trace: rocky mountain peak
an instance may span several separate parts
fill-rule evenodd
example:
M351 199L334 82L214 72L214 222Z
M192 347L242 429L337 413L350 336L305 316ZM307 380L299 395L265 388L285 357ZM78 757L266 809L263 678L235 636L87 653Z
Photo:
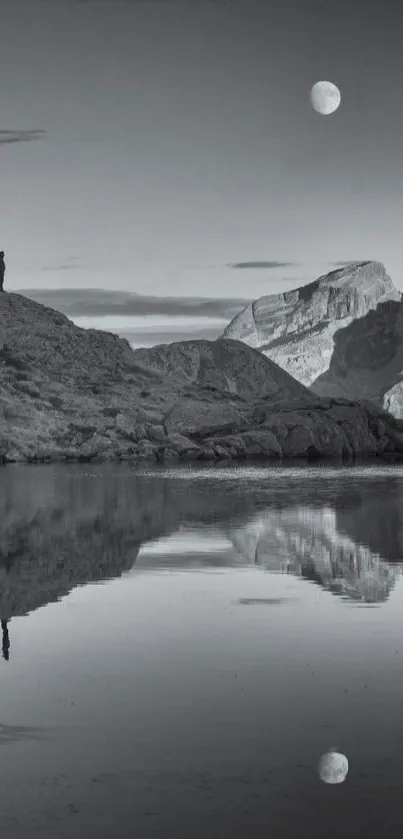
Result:
M232 320L224 332L224 337L238 339L261 351L306 386L311 386L319 376L327 371L333 354L335 333L349 325L352 321L363 317L387 301L401 302L402 295L394 286L382 262L367 261L345 265L322 276L305 286L287 292L262 297L248 306Z

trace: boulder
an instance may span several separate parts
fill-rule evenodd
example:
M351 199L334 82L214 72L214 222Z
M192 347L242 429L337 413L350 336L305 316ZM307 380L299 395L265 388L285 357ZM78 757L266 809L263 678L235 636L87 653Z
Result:
M184 435L176 432L171 432L173 433L168 434L165 441L167 447L171 449L175 452L179 454L185 454L193 450L194 451L200 452L200 446L199 446Z
M148 435L149 439L153 442L160 443L164 443L166 435L163 425L151 425L147 430Z
M206 403L200 400L181 400L171 409L165 418L165 427L168 434L175 432L185 435L194 435L199 437L208 436L217 432L227 433L234 431L241 426L245 419L241 411L231 404L218 402Z
M279 442L274 433L268 429L257 429L242 433L241 438L242 441L245 445L245 450L244 452L246 456L254 456L262 454L274 457L282 456L283 451Z

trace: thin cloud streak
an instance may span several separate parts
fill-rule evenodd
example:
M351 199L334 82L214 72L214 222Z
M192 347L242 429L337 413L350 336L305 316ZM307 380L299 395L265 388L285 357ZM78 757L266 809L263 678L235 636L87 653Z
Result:
M47 132L40 130L29 129L31 130L0 130L0 145L4 145L34 141L39 139L43 139L47 136Z
M297 265L297 263L290 262L268 261L246 261L248 262L229 263L228 266L229 267L237 269L269 269L283 267L289 267Z
M123 317L144 315L187 316L193 318L222 318L228 321L249 304L254 298L228 298L219 299L180 297L159 297L120 291L113 292L100 289L16 289L15 293L20 294L57 310L71 318L83 316L90 317L104 317L115 315Z
M358 264L359 264L365 260L340 260L342 261L331 262L328 264L337 267L341 267L349 265Z
M79 270L80 266L69 263L59 264L47 266L42 267L41 271L46 272L57 272L62 271Z

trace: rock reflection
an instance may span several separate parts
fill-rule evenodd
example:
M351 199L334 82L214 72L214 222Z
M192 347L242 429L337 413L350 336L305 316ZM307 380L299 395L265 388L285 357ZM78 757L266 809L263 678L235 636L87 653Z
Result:
M380 603L386 601L395 583L400 569L386 562L366 545L356 543L337 527L337 512L329 508L317 509L304 507L299 509L271 510L256 517L242 528L234 530L229 534L236 549L248 557L250 562L261 565L271 571L292 573L311 581L334 593L348 599L368 603Z
M224 481L215 481L214 472L203 482L181 481L177 474L172 477L150 478L117 470L93 467L83 474L78 468L24 467L4 470L0 475L0 608L3 658L8 661L10 644L8 621L63 597L75 587L118 577L132 568L141 546L184 531L201 532L227 543L222 553L215 549L204 553L202 565L207 569L253 563L272 571L296 574L314 582L342 597L368 603L381 603L387 599L399 572L399 566L386 561L402 556L403 492L401 481L386 478L355 482L350 472L344 478L313 481L301 471L301 478L283 476L252 484L238 472ZM191 551L178 559L173 555L170 567L192 563ZM379 542L378 523L383 532L383 543ZM149 560L144 555L142 565L145 571ZM200 557L192 561L201 564Z

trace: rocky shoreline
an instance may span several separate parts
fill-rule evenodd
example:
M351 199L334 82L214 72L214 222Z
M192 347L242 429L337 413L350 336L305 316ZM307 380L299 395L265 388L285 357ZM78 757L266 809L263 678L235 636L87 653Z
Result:
M78 328L65 316L18 294L0 295L0 463L123 461L151 463L203 462L259 460L318 459L390 458L403 456L403 422L370 402L317 396L264 355L240 341L229 339L187 341L133 351L127 341L110 333Z
M29 463L126 461L155 464L252 460L281 462L285 460L313 461L335 459L341 461L381 458L385 460L403 458L403 424L384 412L374 413L368 406L341 399L322 399L309 406L280 402L276 405L255 404L250 422L243 425L235 422L220 433L206 427L208 417L205 409L203 426L188 422L186 428L176 432L167 422L160 424L128 424L124 414L116 414L115 422L126 442L114 440L75 425L76 434L82 435L75 446L53 447L47 451L45 446L30 454L11 450L1 455L1 464L21 462Z

